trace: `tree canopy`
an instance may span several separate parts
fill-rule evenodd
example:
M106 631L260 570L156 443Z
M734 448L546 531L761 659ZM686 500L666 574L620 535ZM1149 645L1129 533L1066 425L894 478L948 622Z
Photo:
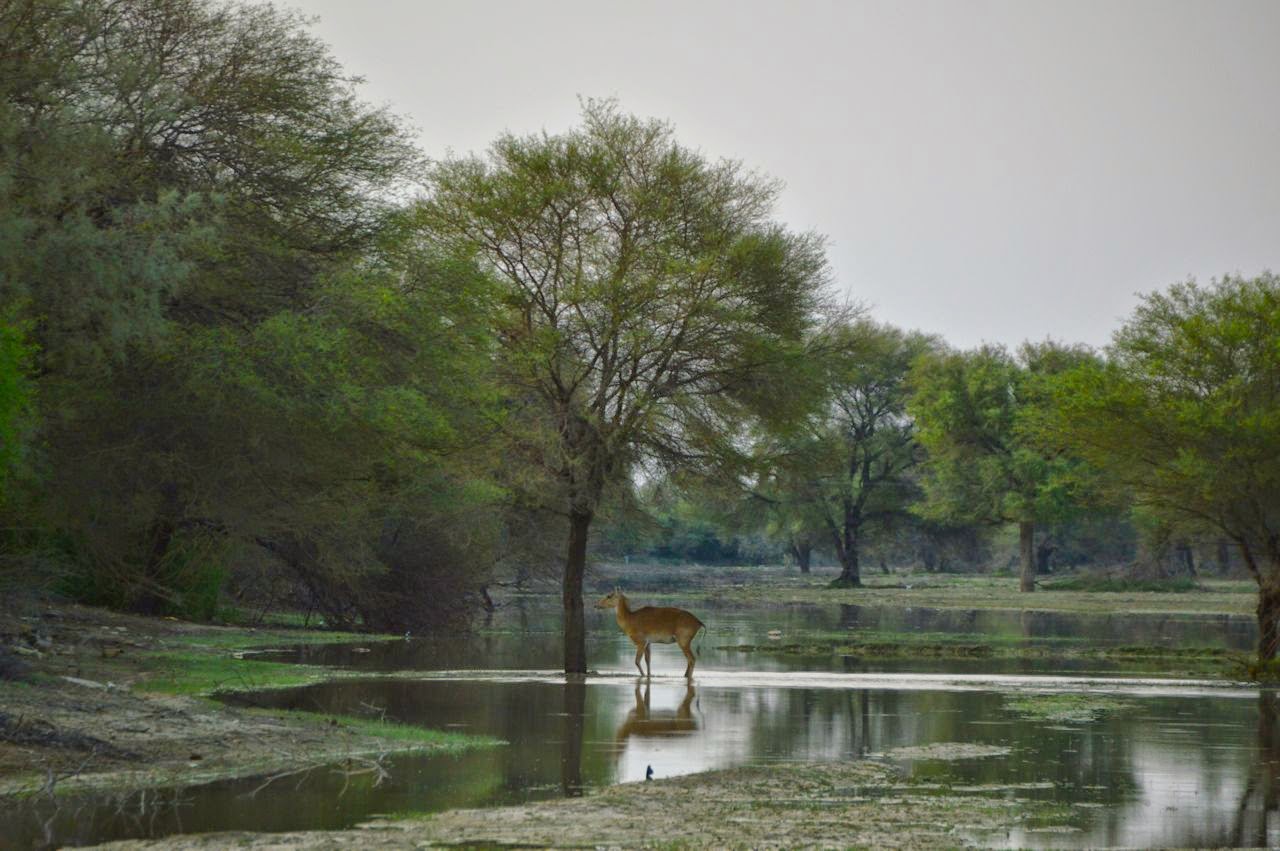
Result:
M1047 402L1044 378L1093 357L1086 349L1047 343L1024 346L1016 358L1000 346L985 346L969 352L944 352L921 359L912 375L913 393L909 407L918 424L919 440L930 455L922 481L925 497L918 510L927 518L962 523L1018 523L1020 532L1021 590L1034 591L1033 538L1036 524L1051 520L1070 510L1078 498L1083 473L1078 460L1041 441L1032 424Z
M1064 374L1054 386L1052 414L1059 440L1106 472L1112 481L1132 493L1141 506L1168 520L1214 528L1235 542L1259 587L1260 658L1273 659L1280 644L1280 435L1280 279L1269 273L1253 278L1226 277L1205 287L1190 281L1147 296L1114 338L1105 363L1089 363Z
M804 340L823 302L827 273L821 238L790 232L768 219L779 187L730 161L713 162L676 142L668 124L625 115L611 102L587 101L581 126L561 135L500 136L486 156L452 159L435 166L418 220L427 235L456 256L471 258L505 285L505 315L499 327L502 377L525 407L539 458L558 486L557 507L571 522L564 585L566 671L586 671L581 592L587 533L607 483L627 476L638 465L697 467L734 450L733 439L748 421L788 415L778 397L785 373L802 362Z
M0 353L5 365L0 426L8 437L21 422L32 486L6 502L7 558L94 602L208 616L232 564L243 582L255 582L253 566L278 566L336 621L373 623L385 609L364 599L402 557L394 552L417 534L444 537L432 516L487 498L474 484L476 470L455 459L446 473L437 460L466 442L489 403L488 282L468 267L433 257L402 224L396 199L418 176L419 156L395 118L358 100L354 83L297 15L266 5L214 4L192 0L17 0L0 6Z

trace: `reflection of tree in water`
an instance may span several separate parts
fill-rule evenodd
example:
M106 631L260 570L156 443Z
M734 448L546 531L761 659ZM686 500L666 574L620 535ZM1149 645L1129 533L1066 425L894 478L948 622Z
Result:
M582 677L570 675L564 687L563 728L563 740L561 756L561 785L565 796L576 797L583 795L582 758L586 695L586 683Z
M1231 843L1235 846L1269 847L1269 822L1280 822L1280 693L1264 689L1259 697L1258 738L1259 752L1238 808Z

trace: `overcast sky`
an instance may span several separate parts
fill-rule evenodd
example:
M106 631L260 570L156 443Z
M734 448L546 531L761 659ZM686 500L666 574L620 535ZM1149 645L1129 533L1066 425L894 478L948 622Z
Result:
M1104 344L1141 293L1181 280L1280 269L1280 2L820 2L606 2L489 2L485 0L283 0L320 19L314 28L349 70L367 77L364 95L410 119L430 156L483 150L499 132L561 131L577 121L579 96L616 97L628 112L671 120L679 139L709 155L733 157L786 183L777 216L792 227L827 234L837 284L884 321L941 334L957 346L1046 338Z

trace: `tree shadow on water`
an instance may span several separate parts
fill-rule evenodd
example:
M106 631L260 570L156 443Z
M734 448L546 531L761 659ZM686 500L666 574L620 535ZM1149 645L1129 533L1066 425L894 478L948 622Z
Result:
M561 784L564 794L568 797L579 797L583 795L584 786L582 776L582 756L584 732L586 693L586 683L582 677L570 676L564 686L563 699L563 742L561 754Z
M1264 689L1259 696L1258 737L1258 757L1238 806L1231 844L1236 847L1269 847L1269 827L1280 828L1280 692Z

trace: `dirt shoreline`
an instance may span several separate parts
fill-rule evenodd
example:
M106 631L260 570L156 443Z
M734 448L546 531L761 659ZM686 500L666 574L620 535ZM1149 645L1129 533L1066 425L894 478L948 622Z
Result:
M442 748L440 744L376 734L353 720L239 709L202 697L204 679L189 684L192 695L148 691L158 681L170 691L181 690L181 677L227 670L225 687L269 685L273 670L259 662L235 659L236 647L350 639L350 635L294 630L260 630L192 624L170 619L144 618L73 605L46 605L20 601L0 613L0 646L10 669L19 664L28 670L22 681L0 679L0 802L7 797L91 790L187 785L225 778L273 773L397 752ZM335 672L292 667L284 673L292 680L333 677Z
M372 820L350 830L293 832L273 834L235 832L182 836L152 841L123 841L101 846L116 851L165 848L183 851L232 847L276 851L439 847L443 846L733 848L865 847L913 849L1003 844L1014 830L1026 837L1076 831L1077 809L1030 798L1011 786L951 793L944 785L905 782L890 761L863 760L843 763L792 764L724 770L657 781L609 786L581 797L499 808L459 810L392 820Z

